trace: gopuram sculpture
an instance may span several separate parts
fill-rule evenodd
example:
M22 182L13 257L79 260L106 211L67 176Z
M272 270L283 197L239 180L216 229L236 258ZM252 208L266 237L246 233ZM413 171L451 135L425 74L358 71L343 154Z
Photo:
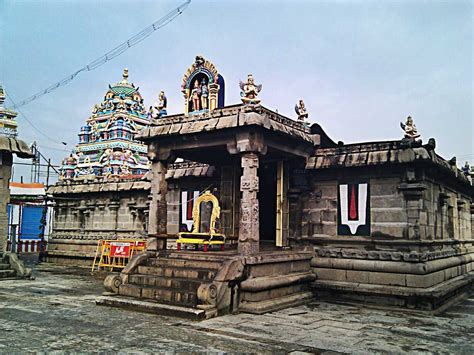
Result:
M295 112L297 113L298 117L298 121L304 123L306 118L308 118L308 114L304 103L302 99L300 99L298 104L295 105Z
M258 104L262 101L257 97L262 88L262 85L255 85L253 76L252 74L248 74L247 82L245 83L241 81L240 82L239 84L242 91L241 92L241 99L244 104Z
M191 94L189 100L192 104L191 109L193 112L200 111L201 109L201 88L200 88L198 80L194 80L194 86L191 92Z
M186 115L191 114L198 114L210 112L216 108L224 106L224 80L212 63L199 55L195 57L195 62L188 69L183 78L181 87L185 100L185 108L184 112Z
M146 155L147 149L145 145L134 140L135 134L150 123L150 115L146 112L141 95L135 85L128 82L128 69L124 69L122 80L114 85L109 85L109 89L101 102L93 107L91 116L87 119L79 134L79 142L73 150L71 155L62 161L60 180L79 179L105 179L112 176L121 177L140 177L149 171L149 162ZM162 91L154 111L158 116L166 114L166 97Z
M158 102L155 102L150 108L149 112L149 116L154 119L160 118L167 115L167 99L165 95L164 91L160 91L158 98Z
M405 132L405 136L404 137L408 139L415 139L420 137L420 134L418 134L417 129L415 125L411 116L408 116L405 123L406 124L400 123L401 127L404 131Z

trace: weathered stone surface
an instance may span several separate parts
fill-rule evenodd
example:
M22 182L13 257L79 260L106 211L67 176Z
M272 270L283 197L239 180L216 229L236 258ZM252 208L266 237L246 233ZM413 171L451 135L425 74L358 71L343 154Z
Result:
M256 254L259 250L259 203L257 197L259 183L257 171L258 170L259 162L257 154L253 153L243 153L241 160L243 171L240 183L240 190L242 193L242 197L240 203L240 213L239 236L238 249L240 254L249 255Z
M46 351L81 352L176 352L180 353L212 351L230 353L304 353L348 352L364 354L381 353L433 352L433 348L439 353L474 353L470 330L474 322L472 309L473 297L449 309L441 317L413 311L394 312L362 306L329 303L318 300L310 303L262 315L239 313L196 322L173 316L183 309L169 305L169 311L160 314L134 313L118 308L98 307L93 302L102 292L102 283L85 274L79 275L77 269L65 269L43 264L39 269L35 280L16 281L2 281L2 288L9 291L3 294L3 307L0 317L3 332L8 333L8 339L0 340L0 346L14 353ZM145 310L151 304L133 300L127 308ZM108 335L115 342L103 342L103 326L107 326ZM130 334L123 332L123 324L136 331ZM153 341L136 342L137 334ZM55 324L55 332L51 332L45 324ZM29 299L28 303L19 303L18 299ZM107 320L98 320L98 312ZM39 293L38 289L45 288L49 291Z

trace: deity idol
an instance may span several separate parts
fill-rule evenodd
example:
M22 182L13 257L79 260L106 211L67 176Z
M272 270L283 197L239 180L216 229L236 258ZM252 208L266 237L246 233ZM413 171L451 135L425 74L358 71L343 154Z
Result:
M199 111L200 109L200 100L201 88L199 87L199 83L197 79L194 82L194 87L191 92L190 95L189 101L191 102L192 100L192 110L195 111Z
M256 104L260 103L261 99L257 98L258 93L262 90L262 85L255 85L253 75L249 73L246 84L241 81L240 82L239 84L242 91L241 94L241 99L244 104Z
M306 110L305 104L304 104L303 100L300 99L298 104L296 105L295 106L295 110L298 116L298 120L302 122L304 122L304 120L308 118L308 114Z
M209 93L205 78L204 80L203 78L201 85L201 105L202 109L207 109L208 107L208 93Z
M401 123L400 124L405 133L405 138L411 139L415 139L420 137L420 134L418 134L417 129L415 125L411 116L408 116L405 124Z
M167 109L166 111L167 105L167 99L165 95L164 91L160 91L158 99L158 102L155 102L150 108L150 112L149 114L152 118L157 119L155 118L160 118L167 115Z
M470 175L470 171L471 171L470 165L468 161L466 161L464 166L461 169L465 175Z

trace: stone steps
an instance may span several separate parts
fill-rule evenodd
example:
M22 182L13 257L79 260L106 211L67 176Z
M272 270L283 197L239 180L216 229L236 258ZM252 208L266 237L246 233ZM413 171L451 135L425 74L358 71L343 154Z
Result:
M201 283L201 280L182 278L169 277L161 276L155 276L139 274L134 274L129 277L129 283L134 284L139 286L143 285L150 286L155 286L161 288L169 288L182 290L188 292L197 292L198 287Z
M140 265L133 274L129 274L127 283L119 286L119 295L129 297L151 300L161 303L195 308L198 302L197 293L199 286L203 283L212 281L215 277L222 264L228 257L224 257L216 255L204 255L197 253L179 253L169 252L165 255L148 259L144 265Z
M195 307L197 304L197 296L196 292L180 290L172 288L133 284L127 283L129 284L123 284L119 286L119 294L125 296L143 299L149 299L164 303L188 307Z
M10 267L10 265L5 263L0 263L0 270L8 270Z
M210 317L205 310L198 309L194 308L171 305L144 300L138 300L134 298L110 296L103 296L96 299L96 304L98 305L132 309L131 310L168 316L188 318L196 321L205 319Z
M184 267L164 267L138 266L138 274L144 275L157 276L192 279L206 281L211 280L216 276L217 270L213 269L195 268L191 269Z
M15 275L15 271L10 269L1 269L0 272L0 279L5 278L14 277Z
M191 259L183 258L176 258L172 257L168 258L159 257L157 258L151 258L147 260L146 266L156 267L161 268L172 267L176 267L192 269L208 269L217 270L221 267L223 260L219 259L212 260L196 258Z

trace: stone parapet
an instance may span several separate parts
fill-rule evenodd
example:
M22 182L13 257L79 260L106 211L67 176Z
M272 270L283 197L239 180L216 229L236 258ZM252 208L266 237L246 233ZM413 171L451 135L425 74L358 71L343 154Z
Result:
M430 174L451 182L451 185L455 184L458 187L462 186L464 191L468 192L470 196L474 196L474 190L471 185L471 180L458 168L435 153L434 148L435 145L431 139L429 144L421 146L408 145L403 141L391 141L375 142L341 145L337 147L327 148L317 148L314 155L307 160L306 169L310 170L315 169L319 171L329 169L371 167L383 165L385 167L391 165L420 163L433 168Z
M151 184L146 175L140 179L122 179L118 177L107 180L99 178L90 181L70 180L63 180L50 187L46 192L51 195L72 194L76 194L98 192L112 192L119 191L142 190L150 191ZM186 177L200 177L204 178L213 176L215 172L215 167L204 164L189 162L171 164L166 174L166 180L175 180Z
M289 136L292 136L313 144L319 144L320 140L318 134L311 134L310 129L300 122L295 121L281 115L261 106L254 107L250 107L243 105L235 105L222 108L218 108L209 113L190 115L173 115L153 121L152 125L142 130L135 138L146 141L153 137L179 135L198 133L204 131L210 131L254 125Z

